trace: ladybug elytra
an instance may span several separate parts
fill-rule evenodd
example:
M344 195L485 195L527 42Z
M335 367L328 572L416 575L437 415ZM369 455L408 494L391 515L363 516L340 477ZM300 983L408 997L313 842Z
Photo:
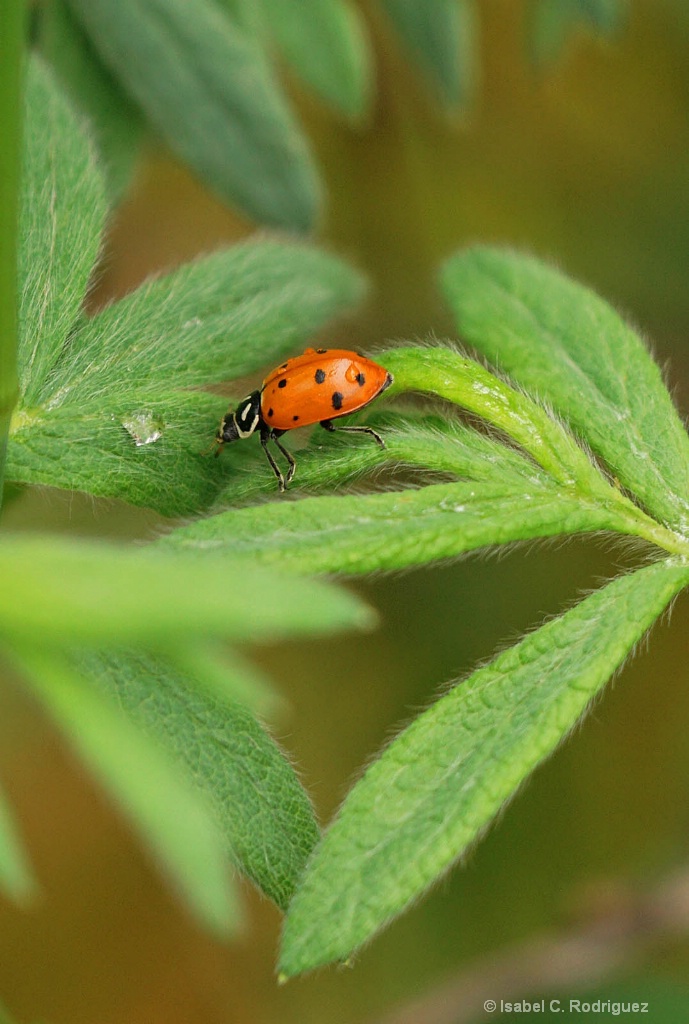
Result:
M383 440L373 428L366 426L333 426L333 420L363 408L392 384L392 375L378 364L352 351L337 349L308 349L301 355L286 361L268 375L259 390L253 392L225 415L216 434L217 455L224 444L249 437L257 430L268 460L278 480L279 490L283 492L294 476L296 465L294 457L278 440L288 430L319 423L325 429L370 434L378 444L385 448ZM268 447L271 439L290 465L285 478Z

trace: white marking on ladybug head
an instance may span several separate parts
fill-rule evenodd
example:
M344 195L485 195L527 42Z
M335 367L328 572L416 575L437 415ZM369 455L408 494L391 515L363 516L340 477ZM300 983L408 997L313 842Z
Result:
M234 413L234 418L238 434L240 438L245 438L251 436L256 429L260 419L260 408L255 395L250 395L243 401Z

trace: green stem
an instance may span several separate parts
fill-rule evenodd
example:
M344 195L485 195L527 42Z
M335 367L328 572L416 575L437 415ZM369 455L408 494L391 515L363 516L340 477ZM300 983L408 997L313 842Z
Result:
M22 78L25 28L25 0L0 0L0 121L3 137L0 146L0 505L2 500L5 459L10 417L18 396L17 359L17 252L21 147L22 101Z

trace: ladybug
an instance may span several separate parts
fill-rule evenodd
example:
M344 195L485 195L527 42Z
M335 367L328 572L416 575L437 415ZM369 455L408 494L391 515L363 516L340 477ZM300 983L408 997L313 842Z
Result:
M253 392L225 415L216 434L216 456L224 444L249 437L257 430L267 458L277 478L280 492L284 491L294 476L296 468L295 458L277 439L289 430L318 423L325 429L364 433L370 434L381 447L386 447L379 434L369 426L334 426L332 420L364 408L393 383L392 375L376 363L352 351L338 349L308 348L304 353L283 363L266 377L260 389ZM285 478L268 447L271 439L287 460L289 468Z

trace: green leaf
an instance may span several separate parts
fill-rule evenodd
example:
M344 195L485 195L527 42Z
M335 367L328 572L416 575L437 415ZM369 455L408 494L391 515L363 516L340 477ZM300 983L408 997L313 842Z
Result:
M592 700L680 589L689 583L688 565L661 561L610 583L518 643L449 692L396 738L349 793L340 812L312 858L286 917L280 968L288 977L349 955L429 887L477 837L524 779L566 736Z
M436 345L423 347L403 347L380 354L385 366L394 375L394 383L388 394L409 390L430 393L480 416L520 445L553 479L569 487L574 486L597 493L606 499L615 498L615 494L568 432L533 399L501 380L478 363L445 346Z
M470 360L449 349L436 347L396 349L379 357L396 378L390 391L419 390L429 392L478 414L519 442L543 468L536 467L512 450L477 435L473 442L467 428L440 431L440 436L411 430L390 436L385 452L374 451L369 437L348 438L349 450L328 468L330 451L313 450L298 457L306 486L336 484L354 470L369 469L388 458L471 479L473 483L453 483L377 495L315 498L293 503L287 497L275 504L223 513L178 529L166 542L175 545L226 548L238 554L304 572L364 572L420 564L484 546L537 537L605 529L641 537L672 553L687 554L686 542L651 519L605 479L566 430L539 405ZM271 475L263 466L253 466L260 483L243 482L231 453L236 482L228 490L242 496L270 487Z
M285 909L319 833L311 805L293 770L271 738L246 709L195 690L189 678L160 660L131 652L126 654L90 656L82 663L104 689L115 696L129 715L167 748L210 801L229 852L240 869L276 904Z
M237 908L226 862L222 839L201 795L189 784L170 758L133 725L112 703L76 674L67 661L52 653L47 655L27 645L13 648L12 656L27 682L66 735L80 756L130 818L168 878L205 925L224 935L237 923Z
M130 183L144 128L143 116L140 111L129 99L103 64L88 38L66 5L66 0L53 0L41 6L38 27L40 47L76 107L89 118L102 160L102 165L114 199L119 198Z
M569 39L582 24L586 24L603 35L613 35L619 30L626 13L620 0L532 0L530 11L530 42L534 61L541 66L551 64L559 58Z
M353 595L320 582L296 580L257 568L254 564L209 553L181 553L157 547L133 549L112 544L70 541L49 537L4 534L0 548L0 578L13 583L0 589L0 635L27 643L61 646L68 644L120 645L142 643L161 646L168 651L193 639L217 636L245 641L275 641L291 635L316 635L338 629L371 625L371 612Z
M496 478L514 477L540 480L544 476L534 464L518 452L446 416L419 413L417 408L409 408L402 414L389 411L366 415L365 422L376 429L384 439L385 449L368 438L314 429L308 446L296 452L297 473L290 492L315 490L328 492L363 475L386 469L407 478L411 469L477 481L495 482ZM275 495L275 480L259 447L253 445L254 459L245 467L235 448L224 452L222 458L229 466L227 473L228 483L219 496L218 504L234 504L263 495ZM428 473L422 479L428 483Z
M453 307L462 336L531 393L541 396L576 429L627 489L634 493L652 515L685 533L689 528L689 441L656 365L636 333L597 295L537 260L494 248L473 248L457 255L446 264L443 276L444 289Z
M208 457L217 427L228 403L224 399L199 392L141 390L132 388L112 395L97 396L78 402L65 393L63 403L52 406L50 400L41 408L16 412L12 420L7 473L14 481L83 491L97 496L114 497L173 517L192 514L212 503L227 477L220 460Z
M415 0L381 0L383 6L404 42L444 101L451 106L468 105L472 96L475 78L476 28L476 12L473 0L425 0L424 4Z
M260 563L279 566L281 570L303 573L363 573L421 565L487 546L534 538L606 529L632 532L633 527L617 511L563 492L550 482L497 480L493 482L437 484L413 490L364 495L314 497L228 511L179 528L161 540L161 545L232 552Z
M175 154L188 164L224 200L234 202L258 221L306 232L314 225L320 202L320 188L306 142L279 91L269 67L255 43L210 0L195 0L193 6L182 0L69 0L69 4L107 65L146 114Z
M20 336L19 364L22 399L25 406L34 402L43 387L84 299L89 279L98 254L105 213L103 181L95 165L91 147L61 91L40 61L34 57L28 68L23 185L19 234Z
M20 905L29 902L36 894L38 887L26 854L10 807L4 793L0 789L0 886L7 896Z
M60 405L67 396L89 399L115 387L140 387L152 382L163 388L198 386L243 376L280 359L331 319L360 300L364 289L362 277L339 259L310 246L266 241L250 241L187 264L169 274L149 280L137 290L80 325L58 369Z
M19 395L18 362L18 342L19 336L17 282L18 260L18 227L21 169L26 22L26 11L22 0L8 0L0 6L0 121L3 133L3 140L0 146L0 506L3 496L7 443L11 415Z
M267 30L275 37L286 58L297 74L325 100L351 120L361 120L368 111L372 90L372 59L364 22L357 10L348 0L262 0Z
M305 341L329 319L357 301L363 290L362 277L339 260L309 247L275 242L250 242L196 261L144 285L90 320L81 320L51 377L35 393L35 405L17 410L13 419L8 457L8 479L30 483L39 483L120 498L170 516L191 514L211 503L227 476L227 466L207 455L227 403L223 398L181 389L241 376L280 359Z
M624 499L605 479L567 431L535 401L489 372L481 365L446 346L435 345L423 347L406 346L380 353L378 358L394 377L394 383L386 394L386 398L404 391L419 391L434 395L478 415L516 442L558 483L597 495L603 500L624 504ZM435 466L435 457L429 446L430 467Z

